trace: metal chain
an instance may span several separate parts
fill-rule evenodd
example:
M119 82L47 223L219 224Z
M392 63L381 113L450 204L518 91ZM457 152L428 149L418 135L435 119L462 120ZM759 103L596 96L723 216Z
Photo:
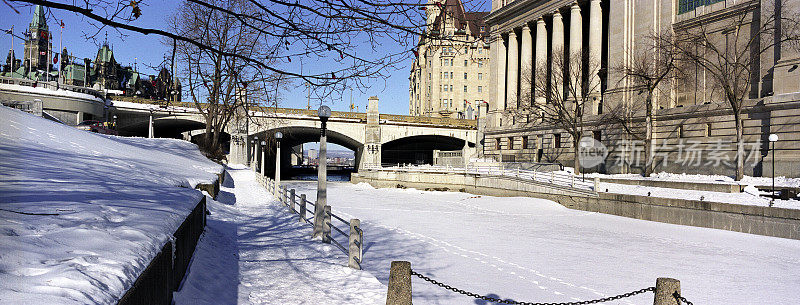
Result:
M675 297L678 301L679 299L679 303L684 303L688 305L693 305L693 303L689 301L685 298L682 296L677 291L673 293L673 297Z
M454 292L475 298L497 303L506 304L533 305L580 305L601 303L629 297L650 291L655 291L655 287L650 287L614 296L598 299L585 301L557 303L546 303L524 302L509 300L503 300L465 291L434 280L426 276L411 270L411 274L416 276L426 281L443 288ZM694 304L688 303L688 304L692 305Z

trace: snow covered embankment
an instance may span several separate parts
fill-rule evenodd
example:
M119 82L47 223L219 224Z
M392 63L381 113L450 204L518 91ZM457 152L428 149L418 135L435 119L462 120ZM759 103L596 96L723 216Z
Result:
M121 138L90 133L42 119L16 110L0 106L0 228L0 303L25 304L116 303L165 244L202 197L194 188L198 183L212 183L222 167L204 158L193 143L170 139Z

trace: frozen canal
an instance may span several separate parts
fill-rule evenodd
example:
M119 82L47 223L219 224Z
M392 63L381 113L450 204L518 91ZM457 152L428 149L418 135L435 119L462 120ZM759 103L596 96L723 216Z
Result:
M365 184L355 185L345 182L329 183L328 202L334 213L343 217L361 219L364 232L364 269L375 275L383 284L387 284L390 261L409 260L414 270L452 286L476 293L527 302L564 302L594 299L628 292L655 285L656 277L672 277L680 280L684 296L695 304L797 304L800 297L800 241L768 237L711 229L665 224L568 209L550 201L530 198L503 198L471 195L464 193L430 192L411 189L375 189ZM442 289L415 278L413 282L414 303L419 304L486 304ZM653 293L648 293L603 304L652 304ZM287 182L310 199L315 198L316 182Z

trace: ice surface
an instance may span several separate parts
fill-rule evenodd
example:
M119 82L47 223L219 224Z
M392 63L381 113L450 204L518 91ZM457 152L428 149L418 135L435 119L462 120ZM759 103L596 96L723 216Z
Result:
M193 188L196 184L213 182L222 167L203 157L195 145L184 141L169 139L121 138L82 131L9 108L0 106L0 196L0 304L68 304L115 303L133 283L199 201L202 194Z
M683 295L696 304L797 304L800 294L800 241L719 230L660 223L568 209L551 201L532 198L502 198L449 192L430 192L411 189L375 189L366 185L328 182L328 202L334 212L345 218L361 218L364 234L364 267L383 283L387 284L390 262L394 260L410 260L413 269L452 286L476 293L529 302L564 302L594 299L653 286L657 277L671 277L681 280ZM488 304L444 290L418 279L413 279L414 304ZM646 294L603 304L653 304L653 293ZM311 198L315 197L315 182L288 182L292 187Z

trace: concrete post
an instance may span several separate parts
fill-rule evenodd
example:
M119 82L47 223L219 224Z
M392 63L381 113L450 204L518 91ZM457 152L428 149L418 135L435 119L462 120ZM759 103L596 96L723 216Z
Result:
M404 261L392 261L390 269L390 276L387 295L386 305L412 305L411 273L411 266L410 262Z
M327 205L324 208L324 215L322 231L323 235L322 236L322 242L325 243L330 243L331 235L331 207Z
M305 223L307 222L305 218L306 218L306 196L305 194L301 194L300 198L299 215L299 222L301 223Z
M289 201L289 210L291 213L295 213L296 212L295 207L296 203L295 194L296 193L295 189L291 189L289 193L290 200Z
M595 192L599 192L599 187L600 179L599 177L595 177L594 180L594 190Z
M658 278L656 282L654 300L654 305L680 305L681 303L672 295L676 292L680 295L680 283L678 280L670 278ZM391 274L390 276L390 282L391 280Z
M362 255L363 236L363 232L360 227L360 219L350 219L349 242L349 259L348 266L354 269L361 269Z
M260 165L261 165L261 169L260 172L261 176L265 176L266 174L266 156L267 150L265 146L262 148L261 154L262 158Z
M276 143L276 154L275 173L275 177L276 187L281 185L280 184L280 180L281 166L280 162L281 150L281 146L280 139L278 139Z
M148 134L148 138L154 138L154 128L153 117L152 112L149 117Z

